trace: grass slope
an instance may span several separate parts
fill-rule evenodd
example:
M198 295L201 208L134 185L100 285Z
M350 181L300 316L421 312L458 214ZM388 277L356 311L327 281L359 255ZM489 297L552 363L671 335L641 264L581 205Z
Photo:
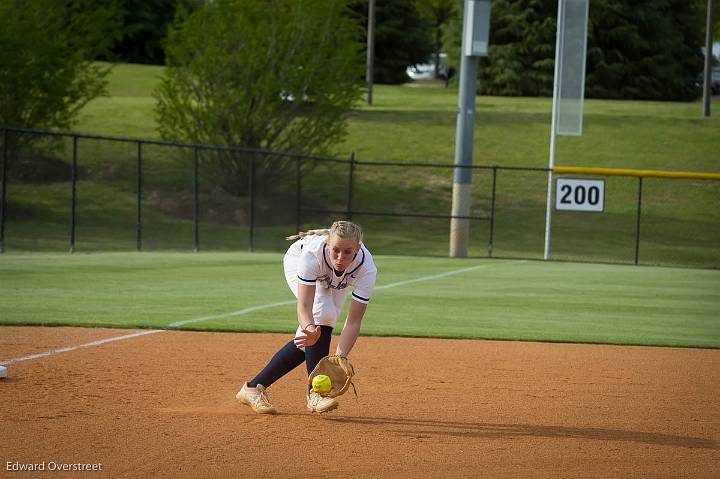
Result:
M585 101L583 137L559 137L556 160L557 165L595 166L699 171L704 172L718 171L720 117L701 118L701 103L590 100ZM375 85L374 104L370 106L361 103L351 115L348 139L331 153L345 158L354 150L358 160L453 163L457 104L457 89L432 86L399 86ZM548 157L551 98L478 97L477 104L474 163L480 165L547 167ZM94 100L83 111L76 131L108 135L158 138L153 108L155 103L152 93L162 73L162 67L118 63L113 70L108 87L110 96ZM713 106L720 107L720 97L713 97Z
M720 348L720 325L716 315L720 301L720 275L718 271L523 261L479 260L378 256L379 282L363 326L363 334L376 335L479 338L702 347ZM0 260L3 300L0 304L0 324L69 325L109 327L166 327L175 322L229 313L250 307L294 300L283 280L280 254L264 253L191 253L10 254ZM294 305L288 304L186 325L190 329L291 332L295 329ZM464 272L430 278L459 270Z

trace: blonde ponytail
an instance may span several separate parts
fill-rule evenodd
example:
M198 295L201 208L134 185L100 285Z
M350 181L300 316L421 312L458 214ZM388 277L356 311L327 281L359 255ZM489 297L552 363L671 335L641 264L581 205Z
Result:
M362 228L355 223L348 221L335 221L329 229L314 229L303 232L298 232L297 234L286 237L286 240L292 241L309 236L317 235L318 236L329 236L333 234L343 239L353 239L360 243L363 238Z
M287 241L292 241L309 236L317 235L320 236L327 236L331 233L329 229L315 229L302 232L298 232L297 234L285 237Z

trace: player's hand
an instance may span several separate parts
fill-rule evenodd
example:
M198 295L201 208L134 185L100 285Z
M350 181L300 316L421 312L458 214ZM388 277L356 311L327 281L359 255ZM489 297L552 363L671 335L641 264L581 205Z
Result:
M319 340L321 333L321 328L316 325L310 325L302 329L302 334L295 337L294 340L295 345L299 348L311 346L315 344Z

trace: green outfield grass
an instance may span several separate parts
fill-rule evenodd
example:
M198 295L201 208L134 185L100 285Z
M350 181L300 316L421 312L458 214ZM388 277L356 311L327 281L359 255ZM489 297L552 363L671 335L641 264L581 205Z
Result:
M379 279L361 332L367 335L378 335L602 343L720 348L720 271L525 261L479 260L378 256ZM1 280L0 325L76 325L94 327L168 328L173 323L241 311L246 308L286 302L280 305L185 325L187 329L292 333L296 327L293 298L283 279L281 255L274 253L149 253L43 254L5 254L0 261Z
M720 114L701 119L701 103L617 101L586 100L583 137L559 137L556 164L569 165L717 172L720 159ZM433 86L375 86L373 106L360 103L349 115L348 137L329 153L346 159L354 151L358 160L453 164L457 90ZM720 268L720 182L651 180L645 181L640 263ZM135 248L135 145L83 140L79 145L81 175L76 249L80 251L127 251ZM505 98L480 96L477 100L474 160L476 165L511 167L547 167L551 98ZM606 212L599 214L556 213L553 225L553 259L634 262L635 250L637 179L612 178L607 180ZM191 194L190 159L178 151L148 146L143 150L145 247L151 250L191 250L193 243L190 206L178 199ZM8 187L9 218L6 228L6 248L17 251L62 251L68 249L70 206L69 167L65 180L23 183L11 182ZM414 169L360 165L354 171L353 209L450 214L452 168ZM109 97L96 99L83 108L76 131L98 134L150 138L158 138L152 93L163 71L160 66L116 65L110 78ZM543 257L546 173L498 172L493 251L494 256L539 258ZM448 250L449 220L381 218L358 215L353 217L367 229L378 253L445 256ZM219 220L209 207L201 212L201 250L247 250L248 222L231 211ZM303 178L305 204L343 210L346 204L347 167L322 165ZM295 205L269 197L265 210L257 214L255 250L280 251L284 245L279 238L295 229L294 219L272 219L272 209L292 212ZM488 216L491 208L492 172L479 170L473 177L473 215ZM489 223L477 222L472 224L470 255L488 256ZM70 165L71 143L44 145L51 155ZM334 218L306 215L301 226L314 228ZM214 192L212 185L203 185L202 206ZM218 197L216 204L228 203L234 199ZM716 96L713 107L717 113L720 103Z

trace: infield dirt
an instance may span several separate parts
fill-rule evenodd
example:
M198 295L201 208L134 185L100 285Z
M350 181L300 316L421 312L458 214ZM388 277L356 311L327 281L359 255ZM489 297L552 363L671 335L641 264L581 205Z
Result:
M305 372L302 366L267 390L278 416L261 416L234 400L235 393L288 339L288 335L187 332L170 331L11 364L6 378L0 381L0 427L2 439L0 477L39 477L44 473L12 472L13 467L29 464L102 464L102 472L82 472L84 476L135 477L303 477L319 474L326 477L717 477L720 458L720 350L510 342L361 337L351 357L357 369L356 384L359 396L343 395L339 410L321 416L305 410ZM0 331L0 360L130 333L126 330L66 328L2 327ZM44 472L50 477L77 477L77 472Z

